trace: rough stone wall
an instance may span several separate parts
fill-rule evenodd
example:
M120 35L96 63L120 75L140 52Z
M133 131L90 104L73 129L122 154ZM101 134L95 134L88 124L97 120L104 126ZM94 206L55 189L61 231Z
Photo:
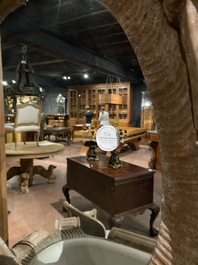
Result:
M196 134L194 122L196 119L196 107L192 103L197 102L195 97L197 81L196 55L197 39L195 33L197 14L197 8L194 1L171 1L143 0L119 1L101 0L109 8L119 21L124 29L136 53L144 74L145 79L155 110L156 118L160 140L162 158L163 174L163 205L162 220L157 245L151 264L173 264L177 265L190 264L190 265L197 264L198 256L196 249L198 241L197 233L198 195L197 191L198 177Z
M23 4L24 4L29 1L27 0L0 0L0 22L2 22L8 14L12 12L22 5Z

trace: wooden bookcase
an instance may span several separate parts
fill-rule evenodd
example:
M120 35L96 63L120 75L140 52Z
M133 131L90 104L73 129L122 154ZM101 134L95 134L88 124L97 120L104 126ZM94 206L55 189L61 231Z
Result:
M84 124L85 122L84 116L85 110L85 106L89 105L92 112L94 113L93 120L96 124L98 119L100 110L102 105L104 105L110 116L110 120L111 124L115 124L115 122L120 125L126 126L131 124L132 116L132 90L131 86L129 82L125 82L121 83L95 84L90 85L74 86L68 86L68 95L69 121L69 126L72 126L76 124Z

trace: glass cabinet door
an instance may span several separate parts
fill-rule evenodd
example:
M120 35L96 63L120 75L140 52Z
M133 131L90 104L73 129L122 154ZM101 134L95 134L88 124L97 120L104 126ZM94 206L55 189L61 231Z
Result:
M116 106L115 104L110 104L108 105L109 107L109 118L112 119L117 119Z
M86 102L86 90L78 90L78 118L84 118L85 110L85 106L87 105Z
M127 98L128 92L127 87L121 87L118 89L118 93L121 97L122 96L123 99L122 104L119 105L119 119L127 119Z
M93 117L95 120L96 116L96 90L92 89L88 89L88 104L90 107L90 109L93 113Z
M73 118L77 118L77 95L76 90L70 90L69 92L70 106L69 105L70 109L70 117Z

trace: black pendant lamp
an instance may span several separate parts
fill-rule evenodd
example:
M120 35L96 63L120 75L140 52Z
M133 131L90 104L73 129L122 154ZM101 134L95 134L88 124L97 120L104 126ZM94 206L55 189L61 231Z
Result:
M11 86L10 93L13 95L18 96L16 95L23 96L37 96L41 98L43 98L45 94L45 90L43 89L38 85L36 83L33 76L34 76L34 71L31 65L27 59L27 46L23 44L22 47L22 58L20 62L17 67L16 72L17 73L16 78L16 83Z

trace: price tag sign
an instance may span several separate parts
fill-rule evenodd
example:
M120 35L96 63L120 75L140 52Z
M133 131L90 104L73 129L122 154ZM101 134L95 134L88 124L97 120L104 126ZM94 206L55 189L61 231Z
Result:
M112 151L116 149L119 145L120 141L120 136L118 131L114 126L110 125L105 125L101 127L100 127L98 131L97 132L96 137L96 141L99 148L104 151Z

